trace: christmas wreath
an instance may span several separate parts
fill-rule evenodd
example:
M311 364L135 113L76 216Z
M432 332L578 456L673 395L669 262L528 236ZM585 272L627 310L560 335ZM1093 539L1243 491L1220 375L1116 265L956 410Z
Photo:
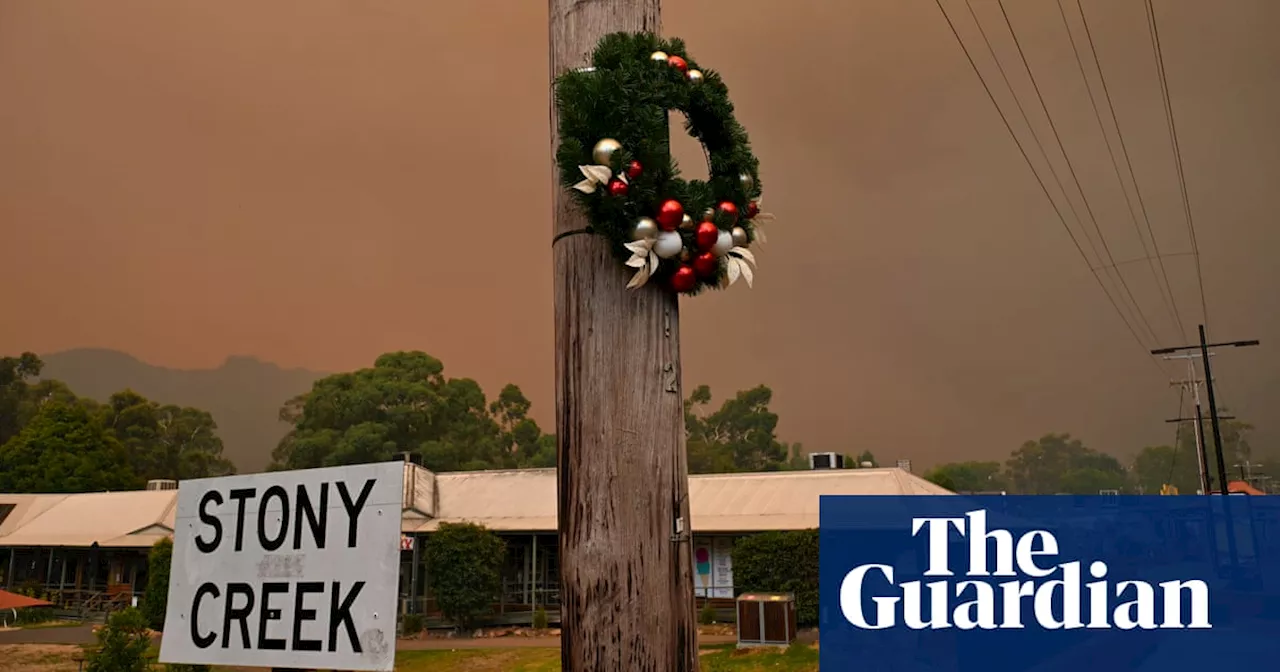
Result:
M752 154L746 132L735 119L727 88L715 72L697 68L679 39L661 39L649 33L614 33L603 38L592 55L591 66L562 74L555 85L560 141L556 156L562 184L574 194L587 215L589 228L569 233L593 233L607 238L619 260L636 271L627 287L636 288L654 280L680 293L695 294L705 288L728 287L740 277L751 285L755 260L748 246L764 237L758 223L767 216L759 212L761 188L756 157ZM709 169L708 181L682 179L670 154L668 110L676 110L686 115L686 130L705 147Z

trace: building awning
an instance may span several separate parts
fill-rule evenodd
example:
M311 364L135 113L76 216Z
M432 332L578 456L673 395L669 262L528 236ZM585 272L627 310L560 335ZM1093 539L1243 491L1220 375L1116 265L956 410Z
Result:
M50 602L17 594L4 590L0 590L0 610L16 609L41 606L51 606Z

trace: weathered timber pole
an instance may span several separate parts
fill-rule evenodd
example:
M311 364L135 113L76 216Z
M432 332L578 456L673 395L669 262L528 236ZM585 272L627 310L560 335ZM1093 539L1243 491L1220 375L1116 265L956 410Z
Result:
M555 324L558 493L561 582L562 669L568 672L681 672L698 670L683 411L680 374L678 301L676 295L656 285L627 290L628 270L613 257L603 236L570 234L553 245ZM549 0L551 76L588 65L590 54L601 37L615 31L660 32L660 0ZM553 176L553 235L585 228L587 219ZM557 118L553 97L551 115L552 152L558 144Z

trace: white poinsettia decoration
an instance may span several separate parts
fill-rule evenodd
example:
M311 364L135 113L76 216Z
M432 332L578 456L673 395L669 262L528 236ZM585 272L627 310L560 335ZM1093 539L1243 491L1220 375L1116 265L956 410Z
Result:
M764 222L771 222L775 219L774 215L767 213L761 211L751 219L754 232L754 240L763 243L767 242L763 227ZM763 208L763 199L762 197L755 200L757 208Z
M722 279L723 286L728 287L735 283L740 276L746 281L749 287L753 287L753 267L756 263L753 253L745 247L734 247L727 254L725 258L726 272Z
M585 179L573 185L573 188L587 194L594 193L599 186L607 185L614 176L611 169L607 166L599 165L583 165L578 167ZM623 183L628 183L626 175L620 172L615 177Z
M657 271L660 261L653 249L656 239L643 239L625 244L626 249L632 252L632 257L626 262L627 266L638 269L627 285L627 289L633 289L644 285L653 273Z

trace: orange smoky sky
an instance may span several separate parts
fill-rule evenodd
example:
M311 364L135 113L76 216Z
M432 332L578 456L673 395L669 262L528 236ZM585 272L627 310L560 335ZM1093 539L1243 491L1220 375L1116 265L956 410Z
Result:
M214 367L232 353L326 371L360 368L388 349L422 349L442 359L450 375L476 377L491 393L508 380L524 388L545 425L553 413L547 4L528 0L112 0L0 0L0 353L105 346L169 367ZM815 450L872 451L883 460L997 458L1042 432L1066 431L1119 456L1170 439L1177 394L1119 319L1032 176L933 0L667 0L663 31L684 38L698 60L722 72L761 161L766 209L775 215L754 290L740 286L682 303L685 386L709 383L717 398L761 382L773 387L781 437ZM1213 338L1260 338L1264 346L1215 358L1223 401L1266 436L1279 397L1275 185L1280 174L1278 73L1280 5L1272 0L1155 0L1201 261ZM1082 1L1161 252L1186 330L1172 324L1148 263L1124 265L1124 277L1155 333L1145 347L1186 343L1201 317L1197 281L1142 1ZM1125 262L1145 255L1111 164L1056 1L1022 0L1004 3L1113 259ZM1094 235L994 0L973 0L974 9L1086 224L1067 219L1078 235ZM1016 128L1022 123L963 1L943 2ZM1063 5L1096 95L1101 96L1075 1ZM694 176L704 172L694 142L679 138L676 150Z

